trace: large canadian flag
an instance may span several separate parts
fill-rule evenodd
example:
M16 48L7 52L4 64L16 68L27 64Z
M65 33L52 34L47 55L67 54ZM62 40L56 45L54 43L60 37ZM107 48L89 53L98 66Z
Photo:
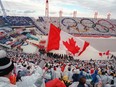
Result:
M80 38L75 37L61 30L52 24L50 24L50 29L48 37L48 41L46 49L47 52L53 50L62 50L69 51L71 54L80 56L86 49L89 45L89 43L80 39Z

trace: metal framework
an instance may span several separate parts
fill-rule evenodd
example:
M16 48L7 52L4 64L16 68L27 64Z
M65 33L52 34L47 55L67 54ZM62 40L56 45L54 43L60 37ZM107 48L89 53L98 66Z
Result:
M5 11L5 9L3 5L1 0L0 0L0 4L3 14L4 17L8 16L7 15Z

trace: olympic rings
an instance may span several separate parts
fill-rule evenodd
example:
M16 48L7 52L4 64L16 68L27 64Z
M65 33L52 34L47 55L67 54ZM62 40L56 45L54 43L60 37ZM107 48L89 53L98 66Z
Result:
M66 25L67 29L71 29L70 28L77 30L79 32L86 32L90 30L90 28L98 32L105 33L111 32L110 31L110 30L115 31L116 31L116 30L113 29L116 27L116 26L109 21L104 19L97 20L95 21L91 19L87 18L80 19L78 23L75 19L71 18L65 18L61 20L61 22L65 27ZM79 28L80 25L82 28Z
M61 22L65 27L66 25L68 29L71 27L77 26L77 23L74 19L70 18L63 18L65 19L61 20ZM66 21L69 20L71 22Z

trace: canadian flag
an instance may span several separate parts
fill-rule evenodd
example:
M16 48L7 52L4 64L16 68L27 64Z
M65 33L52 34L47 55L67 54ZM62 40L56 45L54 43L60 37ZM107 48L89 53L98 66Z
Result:
M67 50L73 54L73 55L77 54L76 55L80 56L86 49L89 45L89 43L80 39L80 38L75 37L61 30L52 24L50 24L50 29L48 37L48 41L46 49L47 52L53 50L66 50L67 52Z
M108 55L106 56L110 55L110 50L105 51L107 52L99 52L99 54L102 58L103 55Z

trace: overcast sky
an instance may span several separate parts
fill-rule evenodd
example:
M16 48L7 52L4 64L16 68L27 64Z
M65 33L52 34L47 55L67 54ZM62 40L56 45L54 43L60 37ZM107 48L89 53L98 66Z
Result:
M101 18L106 18L107 13L111 13L111 18L115 19L116 17L116 0L49 0L49 12L50 16L53 16L58 17L59 15L59 11L62 10L63 12L63 16L67 16L72 17L72 15L73 11L77 11L77 17L93 17L95 11L99 12L98 13L98 17ZM46 0L0 0L3 2L4 8L5 8L8 15L21 15L37 17L38 16L45 16L45 4ZM3 13L1 12L0 12L1 14Z

